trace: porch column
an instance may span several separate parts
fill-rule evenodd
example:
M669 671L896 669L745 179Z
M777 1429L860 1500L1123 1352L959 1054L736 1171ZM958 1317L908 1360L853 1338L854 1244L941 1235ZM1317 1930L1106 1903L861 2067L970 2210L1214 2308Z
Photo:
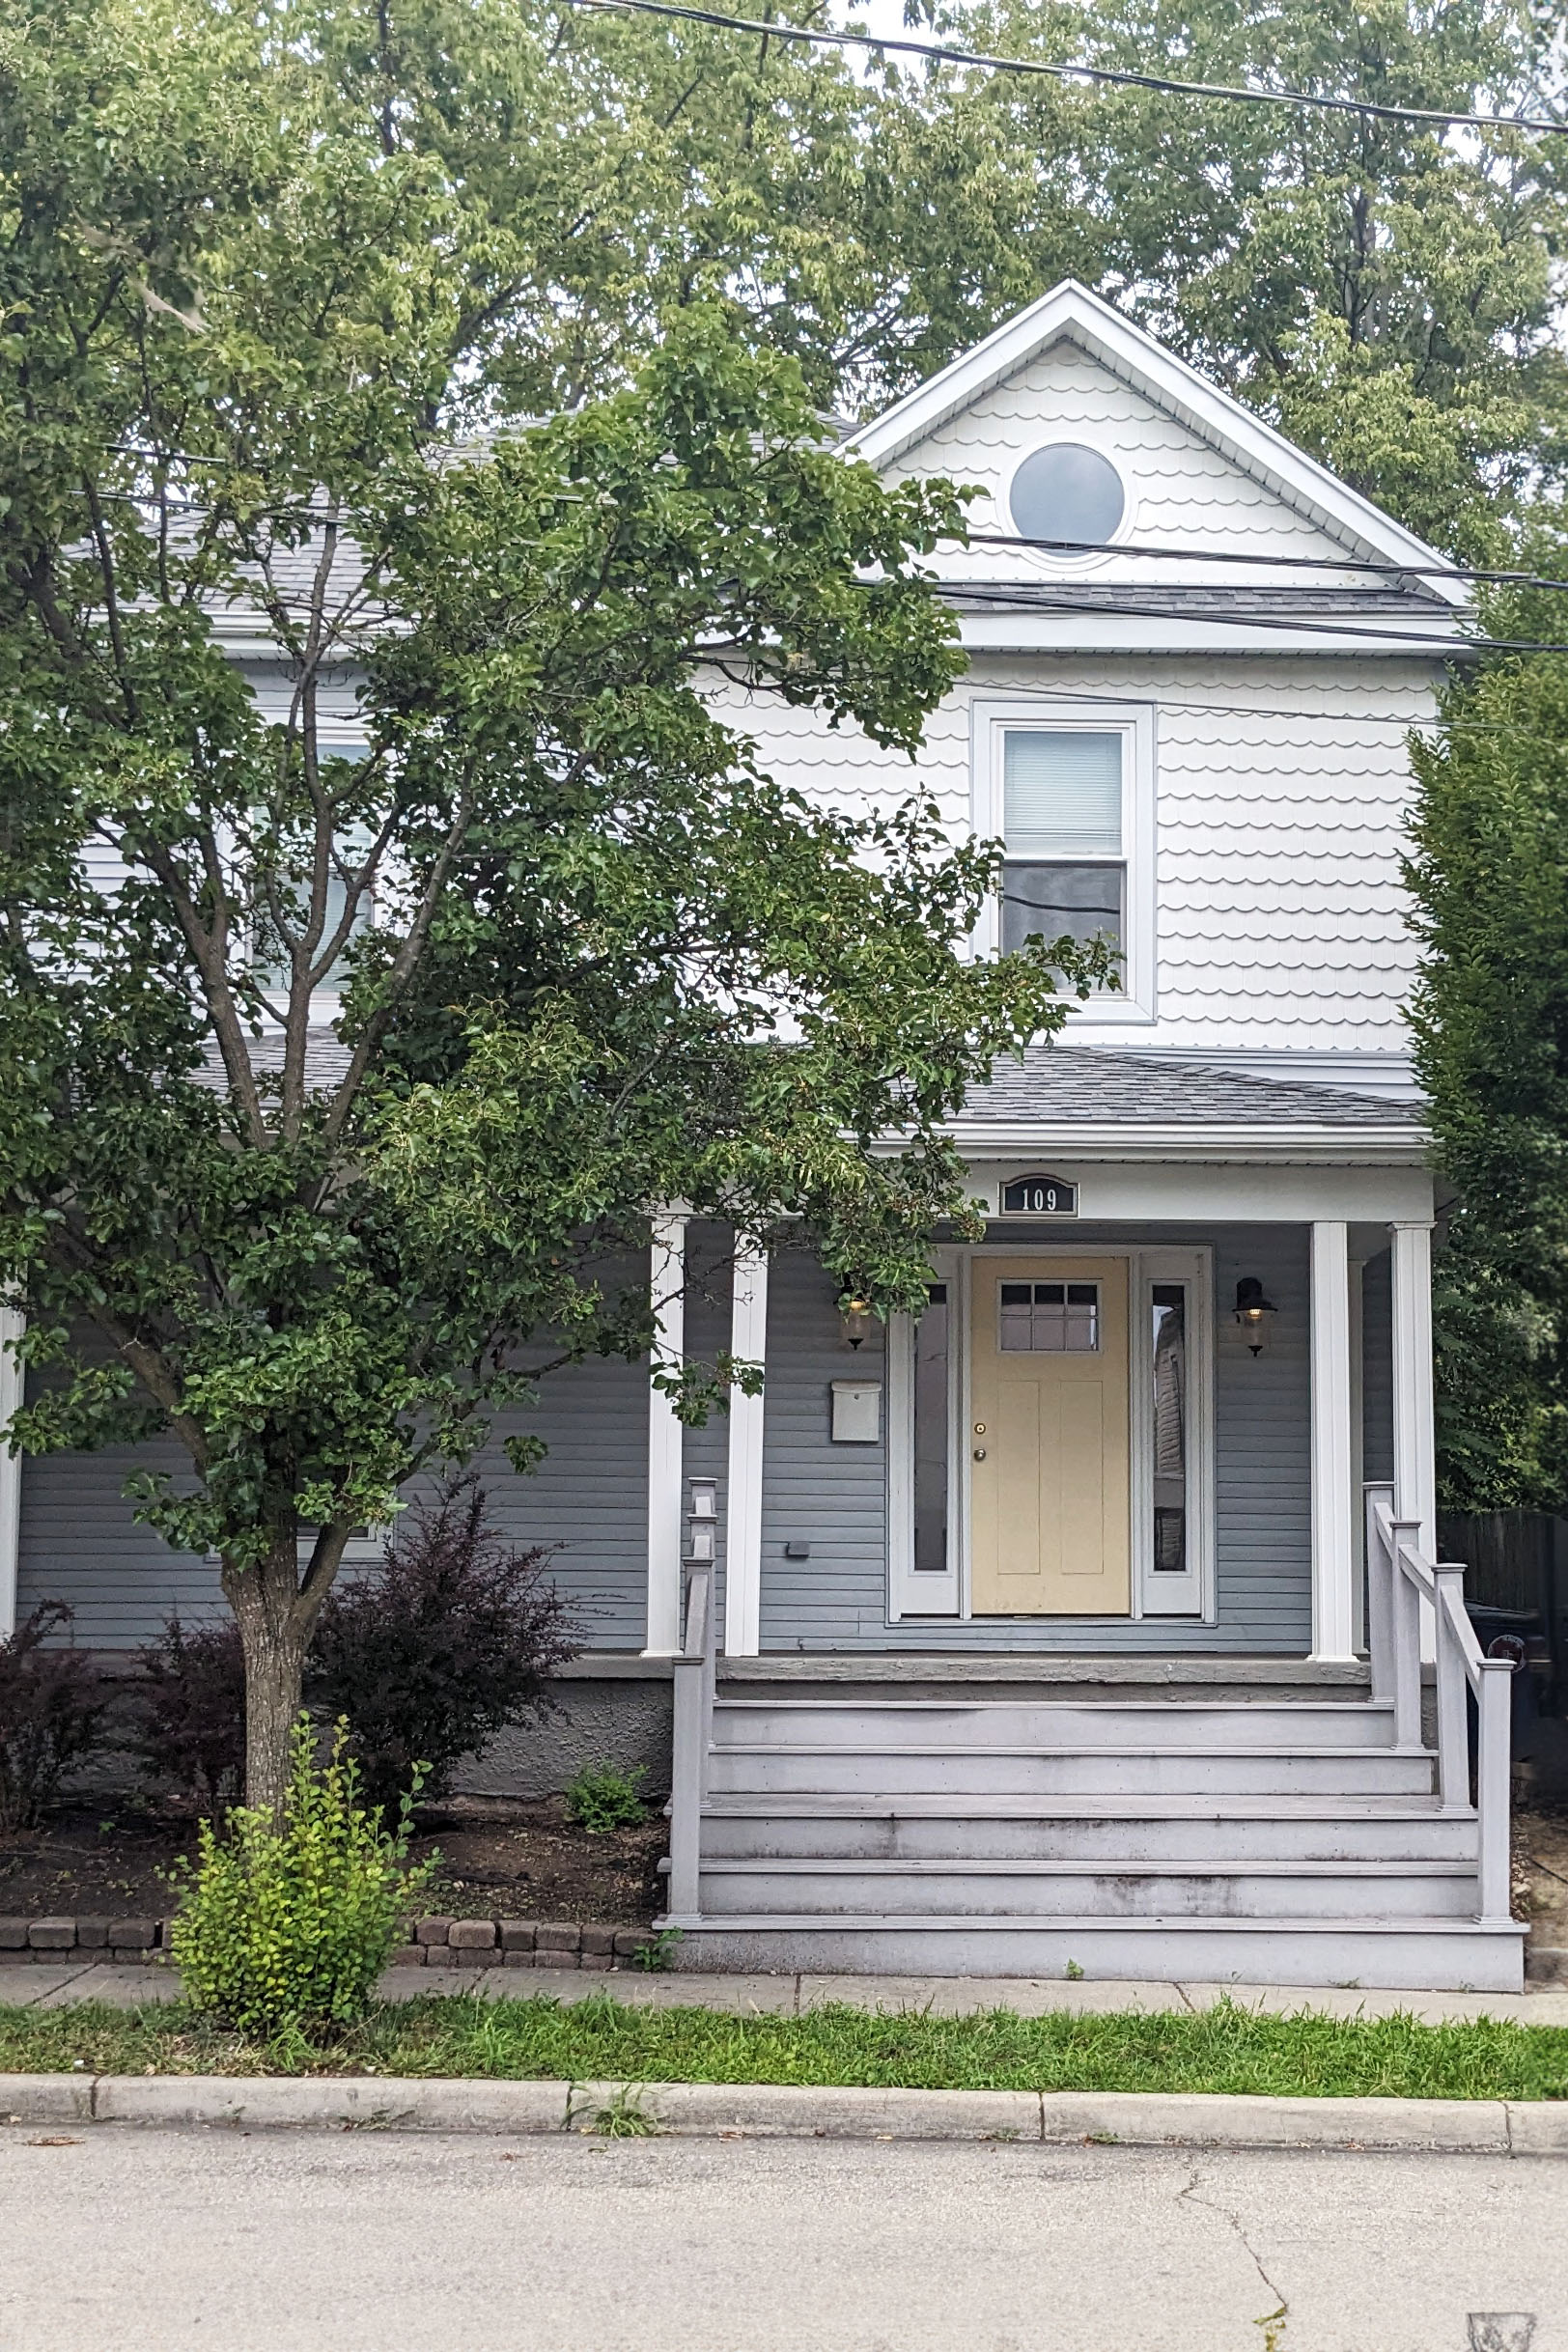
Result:
M8 1638L16 1630L22 1460L9 1451L4 1435L23 1398L24 1371L14 1350L25 1328L22 1313L10 1305L0 1305L0 1640Z
M731 1656L756 1656L759 1648L765 1397L746 1395L737 1386L730 1393L725 1552L724 1652ZM740 1361L763 1363L766 1353L768 1262L766 1254L741 1243L735 1255L731 1340L731 1354Z
M648 1493L648 1573L644 1656L658 1657L677 1655L682 1641L682 1597L684 1430L669 1397L651 1382L649 1399ZM686 1216L665 1213L654 1218L651 1251L651 1292L655 1328L653 1364L667 1365L684 1355L684 1298Z
M1354 1658L1356 1556L1353 1474L1350 1291L1347 1224L1342 1221L1317 1221L1311 1225L1311 1529L1314 1658L1342 1662Z
M1431 1306L1431 1222L1402 1219L1391 1224L1392 1385L1395 1517L1419 1524L1418 1543L1427 1559L1437 1559L1433 1351Z

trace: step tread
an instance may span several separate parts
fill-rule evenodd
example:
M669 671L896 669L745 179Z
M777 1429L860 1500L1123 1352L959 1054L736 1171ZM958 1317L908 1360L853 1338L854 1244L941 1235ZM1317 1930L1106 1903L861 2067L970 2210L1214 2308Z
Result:
M1271 1695L1257 1698L1190 1698L1170 1696L963 1697L916 1695L894 1696L847 1694L739 1696L716 1691L714 1708L738 1713L787 1712L803 1714L852 1711L879 1714L907 1711L933 1714L987 1715L1010 1709L1078 1714L1133 1712L1164 1715L1232 1715L1279 1711L1347 1715L1392 1714L1393 1702L1388 1698Z
M746 1756L832 1757L899 1755L908 1757L990 1760L1009 1757L1055 1760L1067 1756L1083 1761L1132 1756L1178 1762L1197 1758L1323 1757L1340 1761L1377 1757L1436 1759L1428 1749L1300 1742L1251 1745L1239 1750L1232 1744L1109 1743L1083 1749L998 1744L973 1748L906 1742L844 1743L714 1741L707 1751L713 1756Z
M1394 1824L1441 1820L1475 1823L1473 1806L1442 1808L1438 1796L1235 1796L1114 1794L1022 1796L919 1792L868 1795L782 1791L711 1794L703 1803L704 1817L742 1819L925 1819L1094 1822L1102 1819L1123 1821L1371 1821Z
M990 1931L1057 1937L1073 1933L1144 1936L1153 1933L1267 1935L1362 1935L1383 1938L1437 1935L1472 1938L1522 1938L1528 1932L1525 1922L1491 1921L1439 1915L1384 1918L1214 1915L1048 1915L1021 1918L1015 1914L736 1914L660 1917L656 1925L676 1924L687 1933L709 1930L724 1934L814 1932L832 1935L863 1932L936 1933Z
M860 1858L832 1856L703 1857L700 1867L705 1875L802 1874L837 1877L942 1876L1142 1878L1264 1877L1305 1878L1476 1877L1475 1860L1358 1858L1345 1860L1254 1858L1240 1860L969 1857Z

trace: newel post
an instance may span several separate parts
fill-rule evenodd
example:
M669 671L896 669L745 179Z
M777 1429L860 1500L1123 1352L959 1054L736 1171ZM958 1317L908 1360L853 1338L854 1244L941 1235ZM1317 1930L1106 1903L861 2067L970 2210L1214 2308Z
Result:
M1440 1803L1444 1811L1468 1806L1470 1800L1468 1715L1468 1679L1456 1626L1464 1621L1464 1566L1456 1563L1437 1563L1434 1572L1437 1588L1435 1664Z
M1480 1919L1483 1924L1504 1923L1510 1918L1510 1736L1512 1666L1508 1660L1483 1658L1479 1663L1477 1788Z
M1381 1701L1391 1697L1393 1690L1392 1581L1395 1569L1385 1527L1392 1512L1394 1489L1391 1482L1368 1482L1364 1487L1366 1608L1367 1633L1372 1697Z
M690 1578L684 1647L673 1663L674 1701L670 1823L670 1866L666 1907L671 1918L695 1918L699 1908L701 1818L705 1793L710 1701L712 1579L709 1570L697 1570Z
M1421 1598L1413 1580L1404 1572L1403 1555L1405 1549L1418 1550L1420 1529L1418 1521L1397 1517L1389 1523L1388 1534L1391 1558L1390 1588L1395 1747L1401 1749L1419 1749L1423 1747L1421 1716Z

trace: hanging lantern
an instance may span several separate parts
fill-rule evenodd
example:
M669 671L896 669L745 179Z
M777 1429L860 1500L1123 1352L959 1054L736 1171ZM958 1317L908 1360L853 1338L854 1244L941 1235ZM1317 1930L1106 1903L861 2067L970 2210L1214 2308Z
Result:
M841 1303L841 1333L846 1344L853 1350L857 1350L871 1331L874 1322L870 1302L863 1297L852 1296Z
M1246 1276L1237 1281L1235 1318L1244 1334L1247 1347L1254 1357L1260 1355L1267 1343L1268 1320L1279 1311L1265 1296L1263 1285L1258 1277Z

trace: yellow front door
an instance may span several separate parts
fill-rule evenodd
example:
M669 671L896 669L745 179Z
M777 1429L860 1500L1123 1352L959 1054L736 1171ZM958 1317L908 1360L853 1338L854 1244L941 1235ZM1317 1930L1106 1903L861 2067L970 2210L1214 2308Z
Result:
M970 1395L971 1606L976 1614L1126 1614L1130 1612L1128 1271L1124 1259L974 1258L973 1267Z

